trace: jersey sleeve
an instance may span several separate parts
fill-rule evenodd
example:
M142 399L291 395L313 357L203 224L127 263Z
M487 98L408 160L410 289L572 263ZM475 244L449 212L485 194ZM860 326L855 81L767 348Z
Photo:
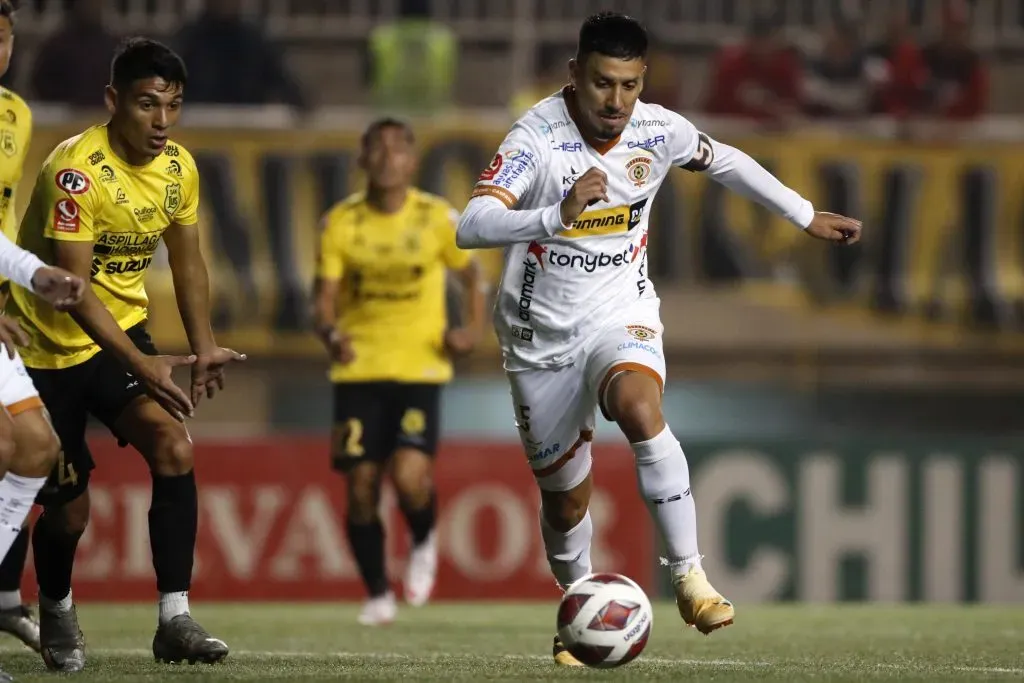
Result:
M442 247L442 258L447 268L451 270L462 270L469 266L472 259L471 253L458 247L456 241L456 232L460 216L457 210L450 206L445 206L439 221L439 231Z
M52 164L43 170L38 182L41 187L41 198L46 215L43 230L44 236L53 240L94 242L94 222L100 190L85 168L84 164L58 160L57 164Z
M343 242L340 238L340 227L330 213L322 219L317 257L316 277L326 280L337 280L341 278L344 271L344 255Z
M198 224L199 216L200 188L198 171L194 161L189 154L179 147L183 157L187 164L187 171L184 175L181 186L181 200L177 209L174 214L174 221L178 224L184 226ZM169 187L168 192L173 192ZM169 197L168 201L174 199Z
M670 122L672 132L670 146L670 150L672 157L672 164L689 171L699 172L708 170L714 161L714 149L711 139L706 134L701 132L686 118L671 110L663 109L664 114Z
M496 198L511 210L530 189L537 178L538 174L544 163L543 157L545 148L542 142L526 123L520 121L515 124L502 143L488 166L481 172L471 196L476 197L487 196Z

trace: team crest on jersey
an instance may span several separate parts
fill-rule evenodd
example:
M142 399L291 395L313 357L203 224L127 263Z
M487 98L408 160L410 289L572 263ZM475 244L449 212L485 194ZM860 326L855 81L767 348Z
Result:
M641 325L631 324L633 325L626 325L627 333L636 339L643 341L649 340L657 336L657 332L649 327Z
M180 206L181 196L181 185L176 183L167 186L166 189L164 207L168 214L174 214Z
M2 137L0 137L0 149L7 157L14 157L18 152L15 133L12 131L3 131Z
M629 179L637 188L642 187L648 180L651 174L651 167L652 159L647 156L639 155L631 158L626 164L626 172Z
M78 170L72 169L63 169L56 174L55 179L57 186L71 194L84 194L90 187L90 182L87 176Z

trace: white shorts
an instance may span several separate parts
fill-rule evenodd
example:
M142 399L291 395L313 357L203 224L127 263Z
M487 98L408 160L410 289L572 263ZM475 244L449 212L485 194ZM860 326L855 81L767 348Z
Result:
M662 340L663 327L659 316L660 300L652 299L640 302L618 319L582 341L582 349L572 365L548 369L531 369L508 372L518 429L529 463L542 490L568 491L583 481L590 469L590 443L593 437L596 409L604 410L605 393L613 378L622 372L633 371L645 372L655 377L663 390L666 372Z
M22 412L37 408L42 408L43 404L35 387L19 355L15 355L14 359L9 358L5 347L0 344L0 403L12 417Z

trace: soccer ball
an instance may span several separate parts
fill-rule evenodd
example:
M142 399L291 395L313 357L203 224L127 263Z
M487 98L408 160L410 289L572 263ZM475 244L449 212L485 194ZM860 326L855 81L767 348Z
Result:
M614 573L594 573L577 580L566 591L560 603L557 618L558 635L568 650L576 659L589 666L601 668L617 667L632 661L644 650L650 636L653 618L650 601L639 585L625 576Z

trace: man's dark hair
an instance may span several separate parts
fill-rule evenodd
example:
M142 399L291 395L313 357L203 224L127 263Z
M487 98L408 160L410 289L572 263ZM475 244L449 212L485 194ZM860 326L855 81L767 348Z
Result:
M15 21L15 12L17 11L18 7L17 3L12 0L0 0L0 17L6 17L13 27Z
M166 81L171 85L185 86L188 75L184 62L172 49L157 41L142 37L132 37L124 40L116 50L111 63L110 83L119 90L127 88L136 80L158 77Z
M589 17L583 22L579 33L576 60L581 63L592 53L626 60L646 58L648 49L648 38L646 29L634 18L616 12L602 12Z
M400 119L392 117L383 117L374 121L367 127L362 136L361 141L362 148L366 149L375 136L379 135L384 129L391 128L395 128L403 130L410 144L415 141L413 130L410 124Z

